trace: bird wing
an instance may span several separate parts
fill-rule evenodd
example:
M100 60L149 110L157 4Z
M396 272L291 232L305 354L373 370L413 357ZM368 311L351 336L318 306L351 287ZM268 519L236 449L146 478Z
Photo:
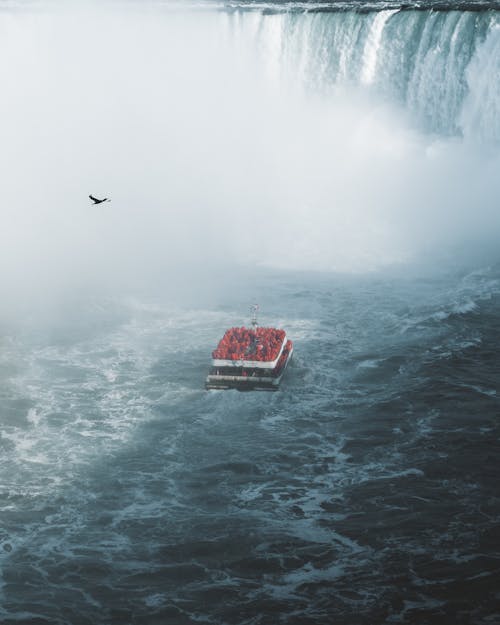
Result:
M97 202L99 202L99 200L93 196L91 195L89 195L89 197L92 201Z

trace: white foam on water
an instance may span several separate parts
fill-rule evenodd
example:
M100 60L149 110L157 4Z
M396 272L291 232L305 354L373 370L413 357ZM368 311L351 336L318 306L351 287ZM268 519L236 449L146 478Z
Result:
M383 361L383 359L369 359L359 362L356 368L365 369L374 369L379 367L379 366Z
M459 385L465 388L468 388L479 394L491 397L495 397L497 395L497 391L494 389L489 389L474 385L463 383Z
M456 314L465 314L472 311L477 310L478 306L474 301L468 300L470 301L465 301L461 303L456 304L453 308L453 312Z
M245 503L256 500L262 498L263 494L267 487L267 484L262 484L256 485L254 484L244 489L238 493L238 499Z
M36 409L32 408L30 408L27 415L27 420L31 423L36 427L39 423L42 417L42 415L38 413L37 413Z
M162 606L169 600L167 595L160 594L155 594L149 595L143 599L147 607L152 608L157 608Z
M390 615L386 621L390 623L395 622L397 623L402 622L406 622L409 616L411 617L411 613L414 611L437 609L446 605L446 601L437 599L421 594L419 599L414 601L403 599L403 608L399 613Z
M157 306L152 309L144 303L140 317L133 322L64 347L55 344L34 346L18 341L17 351L3 357L23 361L23 366L12 375L10 383L16 395L32 404L27 410L25 422L18 425L3 424L0 437L9 445L0 463L0 480L17 490L24 485L31 493L53 492L63 481L62 476L83 471L89 464L107 454L115 452L132 440L137 427L149 420L158 418L152 409L156 402L178 403L196 394L195 390L173 382L151 377L151 369L160 358L177 353L185 354L186 348L195 347L206 330L195 312L169 311ZM210 314L214 324L221 316Z
M313 584L323 582L333 582L343 577L347 572L345 564L337 564L322 568L317 568L310 563L307 563L299 569L283 576L281 583L266 587L270 592L271 596L278 598L286 598L296 594L300 586L307 584Z

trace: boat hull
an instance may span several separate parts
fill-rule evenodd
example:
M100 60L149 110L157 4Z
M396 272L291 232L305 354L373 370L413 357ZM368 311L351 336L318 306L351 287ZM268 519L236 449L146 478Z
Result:
M287 358L278 375L274 376L244 375L222 375L214 373L210 373L206 378L205 387L208 390L224 390L233 389L241 391L277 391L282 378L291 360L293 352L293 348L291 348Z

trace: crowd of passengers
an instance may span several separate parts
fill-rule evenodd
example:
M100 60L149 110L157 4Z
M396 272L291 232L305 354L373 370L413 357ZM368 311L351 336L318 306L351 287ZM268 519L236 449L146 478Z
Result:
M261 369L237 367L217 367L212 369L212 375L232 376L253 377L276 377L280 374L281 370L285 363L291 346L291 341L288 341L280 357L276 366L272 369Z
M212 353L213 359L231 360L272 361L276 359L280 351L285 335L285 331L273 328L264 328L248 329L244 327L239 328L235 327L227 330L217 347Z

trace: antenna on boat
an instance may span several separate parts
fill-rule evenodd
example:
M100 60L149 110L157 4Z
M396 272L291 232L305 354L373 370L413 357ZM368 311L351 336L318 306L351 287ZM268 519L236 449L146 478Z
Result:
M258 304L255 304L251 306L252 318L251 325L252 323L252 327L255 331L258 325L258 322L257 317L259 308Z

